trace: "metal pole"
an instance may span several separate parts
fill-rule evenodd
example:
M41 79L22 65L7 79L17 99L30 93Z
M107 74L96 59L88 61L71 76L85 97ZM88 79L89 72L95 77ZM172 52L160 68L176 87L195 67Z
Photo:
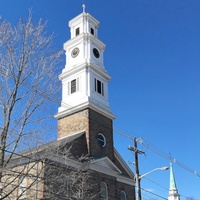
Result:
M141 195L140 179L139 176L140 178L139 171L138 156L137 144L137 140L138 139L134 138L134 142L135 154L135 161L136 175L135 174L136 178L137 190L138 200L142 200Z

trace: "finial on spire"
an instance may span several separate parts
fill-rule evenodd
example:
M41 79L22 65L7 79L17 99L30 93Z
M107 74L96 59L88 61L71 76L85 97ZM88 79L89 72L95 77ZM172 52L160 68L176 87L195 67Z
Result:
M85 8L86 8L85 4L82 5L83 11L84 14L85 12Z

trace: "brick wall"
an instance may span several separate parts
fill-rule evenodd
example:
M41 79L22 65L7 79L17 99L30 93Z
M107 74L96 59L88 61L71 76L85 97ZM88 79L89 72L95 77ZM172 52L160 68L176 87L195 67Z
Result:
M96 158L107 156L112 160L114 159L113 148L113 125L112 120L97 112L93 110L88 108L77 113L58 119L58 138L60 139L70 135L84 131L85 131L85 134L87 146L87 150L89 155ZM105 147L101 147L98 142L97 137L99 133L102 133L106 138L106 145Z
M113 144L113 125L112 120L97 112L90 109L89 114L89 122L90 120L89 127L89 134L90 140L89 138L90 149L91 155L97 158L107 156L112 160L114 159ZM106 140L106 145L105 147L101 147L98 142L97 138L99 133L101 133L105 136Z
M3 188L2 198L6 200L10 200L10 199L14 200L21 199L42 199L43 197L43 163L39 161L40 162L33 162L18 166L11 169L9 169L5 170L2 180ZM22 194L22 190L24 191Z
M85 172L87 171L79 171L75 169L58 164L54 163L54 165L50 165L46 164L45 177L45 186L44 199L53 200L63 200L69 197L72 199L78 199L77 196L75 197L73 191L79 191L80 189L82 196L84 193L84 198L78 198L80 199L89 200L93 199L100 200L101 198L100 186L102 182L106 183L108 191L109 200L120 200L120 192L123 191L126 193L127 200L135 200L135 190L134 185L129 185L124 183L118 182L115 177L111 176L101 173L93 171ZM72 186L70 182L75 180L78 185L74 185ZM57 170L61 168L63 170ZM81 180L80 182L76 180ZM66 178L66 182L64 181Z
M120 200L120 192L123 191L126 193L127 200L135 200L135 189L134 185L129 185L124 183L118 182L117 182L116 178L105 174L99 173L95 173L94 179L98 187L99 192L100 191L100 186L101 182L102 182L106 183L108 191L108 194L109 200ZM100 193L99 193L98 198L95 199L100 199Z
M72 114L67 116L60 119L58 119L58 138L60 139L67 136L84 131L88 132L88 111L87 109L79 112L75 113Z

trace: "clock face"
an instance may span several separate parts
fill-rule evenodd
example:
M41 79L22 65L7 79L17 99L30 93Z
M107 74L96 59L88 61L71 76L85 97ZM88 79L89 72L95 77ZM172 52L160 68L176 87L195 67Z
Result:
M100 55L99 51L95 48L93 48L93 53L96 58L99 58L100 56Z
M79 48L77 47L73 49L71 53L71 55L74 59L79 53Z

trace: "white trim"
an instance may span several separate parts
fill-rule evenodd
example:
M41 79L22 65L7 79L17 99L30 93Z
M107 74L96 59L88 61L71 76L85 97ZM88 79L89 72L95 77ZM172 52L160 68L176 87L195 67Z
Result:
M116 158L118 161L126 171L130 177L134 180L135 176L135 175L126 163L116 149L114 147L114 154Z
M102 77L107 81L109 81L111 79L111 75L110 77L107 72L101 68L99 66L92 63L85 62L83 63L77 64L76 67L72 67L66 68L63 69L61 74L59 75L59 79L62 80L68 77L77 73L78 72L82 73L80 72L84 71L89 68L90 69L95 72L101 77Z
M112 171L118 174L121 174L122 172L108 157L105 157L98 159L91 161L91 162L90 166L94 169L97 169L98 168L99 170L105 172L103 171L107 171L108 173L111 171ZM97 168L95 168L96 166Z
M33 162L38 161L39 162L44 159L47 159L63 164L76 169L82 169L85 167L94 171L114 177L115 177L118 182L124 183L133 186L135 182L134 183L134 179L133 179L123 176L121 171L109 158L105 157L100 159L94 160L90 162L85 163L81 163L72 159L67 158L63 159L63 157L58 157L60 156L55 157L54 155L48 155L48 156L43 152L36 152L36 157L33 158ZM30 158L29 160L28 155L24 155L24 157L19 157L14 159L10 162L8 167L10 167L10 168L26 164L26 163L30 163ZM105 164L102 163L104 162ZM106 165L107 163L107 167Z
M82 13L80 14L69 21L69 26L71 27L73 23L77 21L83 17L88 17L86 18L90 19L91 22L92 20L92 24L93 22L96 26L97 29L98 27L100 23L100 22L91 15L88 13Z
M60 138L57 138L57 140L61 140L66 138L69 137L73 136L78 135L77 137L79 137L78 133L79 135L80 133L80 135L85 133L85 129L82 130L77 132L75 132Z
M135 183L134 179L126 178L128 177L118 175L116 178L117 178L117 181L123 183L134 186L135 184Z
M100 106L93 104L95 103L88 102L86 102L82 104L77 106L68 108L54 115L54 117L58 118L58 119L72 114L88 108L93 109L93 110L98 112L103 115L113 120L114 118L115 120L115 115L112 114L110 110L110 112L106 110L101 108ZM109 110L111 109L109 108L108 108Z

